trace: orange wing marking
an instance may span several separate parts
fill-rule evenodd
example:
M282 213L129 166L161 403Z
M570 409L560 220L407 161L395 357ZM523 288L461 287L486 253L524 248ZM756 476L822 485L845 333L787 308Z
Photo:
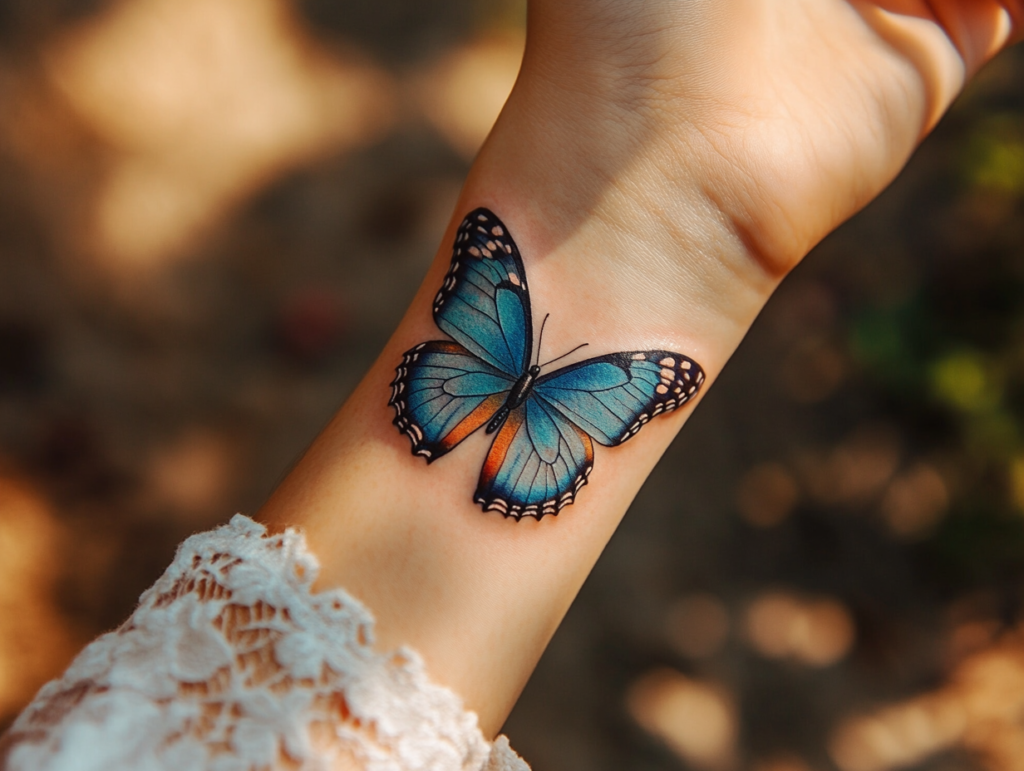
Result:
M562 508L573 503L578 492L587 483L587 479L593 468L594 451L592 438L576 426L572 425L584 446L585 452L585 461L583 467L571 486L558 498L526 506L510 502L499 496L487 497L477 494L475 500L484 506L486 510L495 510L507 517L511 516L518 519L524 516L532 516L539 519L548 514L557 515ZM518 408L510 416L496 437L482 469L478 490L491 486L499 470L505 461L509 448L524 420L524 410Z
M486 479L488 486L496 477L497 473L504 461L510 446L515 436L524 422L525 409L519 408L510 413L505 423L498 433L487 456L481 472L481 487Z
M488 397L450 431L438 444L442 452L446 453L487 422L502 405L507 395L502 393L493 395Z

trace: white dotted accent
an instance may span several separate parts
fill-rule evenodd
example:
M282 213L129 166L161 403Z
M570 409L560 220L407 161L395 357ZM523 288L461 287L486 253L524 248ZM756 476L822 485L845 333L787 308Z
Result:
M589 476L593 469L593 464L588 464L576 479L570 489L565 492L556 500L554 499L540 503L525 505L510 502L503 498L497 496L489 497L479 494L474 497L474 501L486 511L497 511L505 517L510 517L518 520L524 517L533 517L539 520L548 515L556 516L564 508L572 504L581 488L587 484Z

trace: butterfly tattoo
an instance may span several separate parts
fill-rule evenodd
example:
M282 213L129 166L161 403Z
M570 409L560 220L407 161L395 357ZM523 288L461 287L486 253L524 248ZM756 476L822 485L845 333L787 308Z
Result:
M613 448L635 435L652 417L674 410L694 397L706 379L697 362L676 352L660 350L629 351L598 356L541 375L542 368L574 351L542 364L533 359L533 323L526 274L519 250L504 224L487 208L478 208L465 217L455 239L451 265L432 306L436 325L452 339L423 342L406 352L396 372L389 404L395 409L394 425L411 440L413 454L423 456L431 464L480 428L496 436L484 461L474 499L485 511L494 510L511 517L554 515L573 502L594 467L594 442Z

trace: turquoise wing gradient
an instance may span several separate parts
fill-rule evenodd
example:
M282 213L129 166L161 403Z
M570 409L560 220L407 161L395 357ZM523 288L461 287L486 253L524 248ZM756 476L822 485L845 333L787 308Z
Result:
M432 341L421 344L406 352L396 372L389 404L395 408L396 414L393 423L411 440L413 453L425 457L429 463L444 455L487 422L504 402L514 381L503 372L475 356L460 345L449 341Z
M659 349L611 354L583 361L542 376L537 380L532 397L544 402L604 446L616 446L631 438L652 418L664 412L669 412L686 403L698 393L706 377L697 362L680 354Z
M555 514L573 501L594 467L594 441L607 446L619 445L635 435L652 417L674 410L696 397L705 380L704 371L690 358L670 351L654 350L615 353L586 360L533 379L530 369L533 339L531 308L525 270L518 248L501 221L487 209L479 208L467 215L456 232L450 267L433 304L434 321L452 340L424 342L406 352L394 378L389 404L395 408L394 424L411 440L413 453L433 462L493 419L496 432L482 469L474 500L484 508L517 518ZM521 384L515 400L507 401L517 382Z
M534 516L538 519L548 514L556 514L565 506L571 504L593 468L593 443L587 434L569 421L556 409L531 396L517 409L513 410L495 438L484 464L474 500L486 510L495 510L512 517Z
M499 219L488 210L479 207L464 218L455 238L451 265L433 305L433 315L438 327L476 356L514 379L524 374L530 363L532 344L532 317L524 267L517 247Z

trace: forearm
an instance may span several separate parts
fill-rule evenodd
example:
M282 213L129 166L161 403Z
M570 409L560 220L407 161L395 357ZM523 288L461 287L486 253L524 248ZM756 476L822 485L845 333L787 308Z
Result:
M535 329L549 312L543 348L555 355L589 342L588 355L645 349L675 350L699 362L711 384L780 280L822 236L863 205L892 178L963 82L939 77L957 61L969 73L1006 40L1010 28L994 3L982 4L994 23L971 26L984 46L963 57L932 19L888 14L855 3L793 4L653 4L637 15L628 4L543 2L531 8L530 40L519 84L475 164L429 273L399 328L356 392L260 513L276 526L299 525L323 563L322 586L344 586L378 614L381 648L406 643L421 651L433 676L462 695L490 734L499 727L552 633L645 478L696 403L651 421L636 438L620 447L597 447L589 483L558 517L507 519L474 503L472 493L492 437L480 430L435 464L410 455L408 441L391 424L390 383L404 352L423 341L444 339L432 317L432 302L449 266L453 237L463 216L480 205L494 211L514 234L529 274Z
M597 447L590 482L558 517L508 519L473 503L472 494L491 438L481 430L431 466L410 454L408 441L391 424L390 383L404 352L420 342L444 338L431 319L431 304L448 268L455 229L466 212L484 205L502 217L517 241L529 275L535 329L548 312L543 351L552 357L587 341L589 355L654 348L681 352L698 361L712 380L740 340L773 286L695 184L688 195L657 201L655 191L623 177L608 183L568 148L537 134L551 128L551 122L528 119L529 109L516 109L515 98L473 169L427 277L397 331L363 382L260 514L265 521L302 527L323 565L322 586L344 586L378 614L381 648L408 643L424 655L432 676L457 691L480 716L485 732L494 733L501 725L549 639L643 481L691 411L690 406L650 422L636 438L618 448Z

